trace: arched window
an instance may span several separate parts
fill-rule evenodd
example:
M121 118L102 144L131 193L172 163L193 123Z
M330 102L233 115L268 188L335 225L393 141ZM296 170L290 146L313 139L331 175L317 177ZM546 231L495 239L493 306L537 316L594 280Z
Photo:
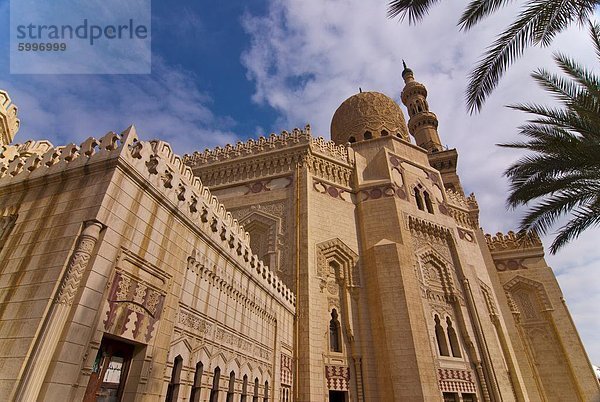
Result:
M331 318L329 326L330 336L330 350L334 352L342 352L341 345L341 338L340 323L338 319L338 314L336 310L337 309L333 309L331 313Z
M356 141L355 137L354 136L350 136L352 137L349 137L348 142L351 143L355 143Z
M253 402L258 402L259 398L259 382L258 378L255 378L254 385Z
M447 326L448 338L450 343L450 347L452 352L452 356L457 357L461 357L461 353L459 344L455 329L452 327L452 323L449 317L448 316L446 320Z
M210 396L210 402L218 402L219 391L220 371L221 371L219 367L216 367L214 371L213 381Z
M417 206L419 210L424 210L424 206L423 201L420 190L417 188L414 189L414 194Z
M235 384L235 375L234 371L231 371L230 374L227 397L226 401L229 402L233 402L234 398Z
M381 131L381 136L388 136L389 134L389 132L388 131L384 129L384 130Z
M366 131L364 134L364 139L367 140L372 139L373 137L371 132L370 131Z
M246 402L247 398L248 377L247 375L246 375L244 375L243 379L242 392L240 400L240 402Z
M168 386L167 393L165 401L168 402L173 402L177 401L180 384L180 379L183 359L179 354L174 360L173 368L172 372L171 379Z
M444 329L443 328L440 323L440 317L436 314L434 318L435 322L435 330L436 340L438 345L438 349L441 356L449 356L449 352Z
M269 400L269 394L268 396L269 390L269 386L268 381L265 381L264 387L265 385L264 394L264 402L268 402Z
M200 402L201 385L203 370L203 362L197 362L194 377L194 383L193 381L190 397L190 402Z
M423 194L426 208L428 212L432 214L434 213L433 208L432 202L429 193L426 191L424 191Z

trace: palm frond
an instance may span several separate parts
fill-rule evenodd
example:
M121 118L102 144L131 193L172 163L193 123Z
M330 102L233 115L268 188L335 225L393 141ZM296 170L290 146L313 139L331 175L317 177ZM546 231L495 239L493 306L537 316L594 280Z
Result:
M463 31L471 28L487 16L508 3L515 0L473 0L467 7L463 13L459 21L459 25Z
M596 0L588 0L577 2L577 6L572 0L533 0L528 3L526 8L520 13L516 21L507 28L488 49L483 58L471 73L466 95L468 110L472 113L480 110L488 95L494 90L505 71L523 52L526 47L536 44L548 45L555 35L563 30L575 20L583 15L588 16L593 10ZM581 8L576 7L581 3Z
M569 189L545 198L537 204L531 207L521 221L520 230L528 232L534 231L542 235L546 234L554 223L562 216L568 213L578 207L584 207L595 202L598 198L598 186L588 188L581 186L580 188L570 187Z
M592 39L592 41L594 45L595 52L598 58L600 59L600 25L590 20L588 22L589 33Z
M574 213L574 218L570 220L567 224L560 228L556 237L550 247L550 252L554 254L569 242L576 238L584 231L590 227L598 226L600 223L600 209L597 205L590 207L584 207Z
M391 18L399 17L402 21L408 14L409 23L414 24L422 20L432 6L441 0L391 0L388 5L388 17Z

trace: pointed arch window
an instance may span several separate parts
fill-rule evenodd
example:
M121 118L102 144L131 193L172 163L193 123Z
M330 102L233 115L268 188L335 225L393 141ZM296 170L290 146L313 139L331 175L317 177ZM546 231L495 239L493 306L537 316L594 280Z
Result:
M384 128L381 132L381 136L388 136L389 134L390 133L386 130Z
M424 206L423 199L421 195L421 193L419 189L415 187L414 190L414 194L417 206L419 210L424 210Z
M372 139L373 137L371 132L370 131L366 131L364 134L364 139L367 140Z
M338 317L337 309L333 309L331 313L331 318L329 326L330 342L330 350L334 352L342 352L341 343L341 326Z
M190 402L200 402L201 385L203 370L203 362L197 362L194 377L194 383L193 381L190 397Z
M349 143L354 143L356 142L356 138L354 136L350 136L348 140Z
M432 214L434 213L431 198L428 192L424 190L423 195L423 196L426 208L428 213Z
M450 356L449 352L445 332L441 324L439 316L436 314L434 318L435 324L435 331L436 339L438 347L438 350L441 356Z
M245 374L243 378L242 393L240 398L240 402L246 402L247 400L247 394L248 380L248 376L246 375Z
M210 396L210 402L218 402L219 391L219 387L220 375L221 371L219 367L216 367L214 371L213 380Z
M453 357L462 357L461 354L460 347L455 329L453 328L452 323L449 317L447 317L446 321L447 325L448 339L449 339L450 347L452 354Z
M167 393L165 401L168 402L173 402L177 401L180 385L180 381L183 358L179 355L175 357L172 371L171 379L168 386Z
M268 402L269 400L269 386L268 381L265 381L264 387L264 402Z
M235 375L234 371L231 371L230 374L228 389L227 397L226 401L229 402L233 402L234 398L235 384Z
M258 378L255 378L254 385L253 402L259 402L259 382Z

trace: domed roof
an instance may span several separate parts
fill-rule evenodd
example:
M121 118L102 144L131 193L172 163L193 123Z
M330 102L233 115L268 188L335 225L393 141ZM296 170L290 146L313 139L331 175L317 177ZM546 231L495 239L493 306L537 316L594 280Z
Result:
M331 124L331 139L339 145L387 135L397 135L408 141L408 133L406 124L401 107L393 100L380 92L361 92L346 99L338 108L334 114Z

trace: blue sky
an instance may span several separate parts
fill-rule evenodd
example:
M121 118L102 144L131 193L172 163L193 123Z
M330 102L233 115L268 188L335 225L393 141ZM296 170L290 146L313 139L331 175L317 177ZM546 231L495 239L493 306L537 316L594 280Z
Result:
M18 107L22 125L16 141L45 138L57 145L82 141L89 136L100 136L109 130L121 131L134 122L143 138L160 138L171 143L180 154L303 126L310 122L315 135L328 138L330 119L337 106L360 88L384 92L398 101L402 86L400 75L403 58L415 72L416 79L428 85L430 107L439 117L442 142L459 150L459 172L466 192L475 192L481 209L481 222L486 232L508 231L517 227L520 211L505 211L505 201L508 185L502 174L505 168L520 156L513 150L501 149L494 144L517 140L516 128L527 117L503 106L524 101L547 103L551 102L529 77L530 72L541 66L553 69L550 55L553 50L559 49L588 65L598 65L586 33L576 27L557 37L552 49L532 49L511 68L480 114L471 116L466 112L463 100L467 74L494 36L509 23L516 13L516 8L506 8L468 33L459 32L455 25L466 2L442 1L420 25L414 26L385 18L387 0L255 0L220 2L196 1L154 1L152 5L152 75L10 75L8 65L9 1L0 0L0 87L9 91ZM569 307L592 360L600 364L600 281L595 280L600 269L599 229L593 229L556 255L546 257L556 273Z

